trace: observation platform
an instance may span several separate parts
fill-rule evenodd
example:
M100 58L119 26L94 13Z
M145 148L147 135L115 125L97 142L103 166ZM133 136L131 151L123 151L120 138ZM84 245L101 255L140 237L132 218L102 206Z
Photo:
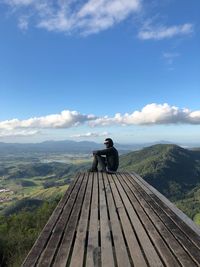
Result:
M144 181L141 177L134 173L119 172L115 174L109 174L97 172L95 173L79 173L69 187L64 196L59 203L44 228L22 265L23 267L44 266L64 267L68 266L73 267L148 267L166 266L169 267L183 266L187 267L200 266L200 229L184 214L154 188Z

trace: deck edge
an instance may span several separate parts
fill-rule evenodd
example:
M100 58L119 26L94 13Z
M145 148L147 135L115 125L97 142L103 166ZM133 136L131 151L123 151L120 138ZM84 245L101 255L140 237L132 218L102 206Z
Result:
M200 236L200 227L197 226L192 219L191 219L183 212L177 207L168 199L156 189L144 180L141 176L134 172L129 172L130 175L134 175L135 176L154 194L162 201L182 220L196 233Z

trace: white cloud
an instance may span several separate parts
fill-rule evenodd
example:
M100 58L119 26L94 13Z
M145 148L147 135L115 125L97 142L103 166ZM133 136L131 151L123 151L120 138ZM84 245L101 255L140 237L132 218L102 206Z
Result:
M85 122L96 118L96 117L92 115L88 115L80 114L79 112L75 111L64 110L59 114L53 114L41 117L30 118L26 120L13 119L11 120L1 121L0 124L0 129L10 130L20 128L67 128L80 125L81 124Z
M36 135L40 133L38 130L16 130L18 131L14 130L0 130L0 138L7 137L28 137Z
M165 26L153 27L149 25L145 25L143 29L138 33L138 38L144 40L151 40L149 39L160 40L170 38L177 36L188 35L194 32L194 28L193 24L189 23L185 23L187 24L180 25L176 25L168 27Z
M123 115L118 113L113 117L109 117L107 116L94 120L89 123L91 127L102 125L100 126L117 125L154 125L158 124L159 125L164 124L162 125L173 124L200 124L200 111L191 111L188 109L181 109L175 106L170 106L168 103L162 104L151 103L143 107L141 111L134 111L132 114L126 113Z
M14 119L2 121L0 121L0 128L1 134L4 130L4 134L9 131L31 130L48 129L65 129L83 125L86 124L90 127L103 126L120 125L118 126L139 125L148 125L189 124L196 124L200 125L200 110L192 111L186 108L181 108L174 106L170 106L168 103L162 104L151 103L143 107L140 111L136 110L131 113L124 113L126 114L117 113L112 117L107 116L100 117L93 115L88 115L82 114L76 111L65 110L58 114L53 114L41 117L30 118L25 120ZM107 132L101 133L89 132L89 133L73 136L74 137L93 137L102 136L108 134Z
M87 32L97 32L101 30L106 29L119 22L123 20L129 16L132 13L139 11L141 6L141 1L139 0L89 0L80 10L77 14L77 18L79 18L81 27L83 25Z
M36 27L43 28L49 31L62 32L69 34L73 32L78 32L85 35L95 33L110 28L131 16L132 15L140 13L143 9L143 0L64 0L55 1L53 0L0 0L1 2L11 7L13 11L17 10L16 14L19 15L18 23L19 29L26 30L28 27L28 20L22 19L25 16L30 15L30 22L33 21ZM194 27L192 23L186 23L181 25L165 26L155 26L149 25L149 21L143 19L143 26L138 35L139 39L146 40L152 39L159 40L176 36L192 34Z
M50 31L57 31L64 32L68 33L72 31L78 31L82 33L87 34L97 32L109 28L125 19L130 15L134 13L139 11L141 7L141 0L91 0L83 1L82 3L78 0L65 0L61 1L45 0L3 0L5 4L7 4L13 8L13 9L20 8L22 12L29 8L31 9L38 27L44 28Z
M107 132L98 133L96 132L87 132L89 133L77 134L73 135L70 137L77 138L87 138L98 137L107 136L110 134Z

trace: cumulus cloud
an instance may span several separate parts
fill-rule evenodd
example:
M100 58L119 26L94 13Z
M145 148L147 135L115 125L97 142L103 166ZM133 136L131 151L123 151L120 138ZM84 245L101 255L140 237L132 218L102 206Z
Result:
M175 106L170 106L168 103L162 104L151 103L143 107L141 111L135 111L132 113L126 113L123 115L118 113L113 117L104 116L104 117L91 121L90 124L92 127L102 125L100 126L117 125L154 125L158 124L159 125L164 124L162 125L173 124L200 124L200 111L191 111L187 108L182 109Z
M180 25L176 25L168 27L166 26L162 26L154 27L150 25L145 25L143 29L138 33L138 38L144 40L151 40L149 39L157 40L168 39L177 36L189 35L189 34L193 33L194 29L194 25L190 23L185 23L187 24Z
M77 138L87 138L98 137L107 136L110 134L107 132L98 133L96 132L87 132L89 133L77 134L73 135L70 137Z
M82 1L82 3L78 0L65 0L61 1L45 0L2 0L7 4L13 8L21 8L23 13L24 9L30 8L35 17L37 22L37 26L44 28L50 31L59 31L68 33L75 30L79 31L85 34L93 33L101 31L113 26L115 24L120 22L125 19L131 14L136 12L140 10L141 6L141 0L92 0Z
M14 130L0 130L0 138L7 137L28 137L36 135L40 133L38 130L16 130L18 131Z
M31 118L24 120L14 119L3 121L0 122L0 129L10 130L20 128L68 128L73 126L77 126L87 121L94 120L96 117L93 115L85 115L75 111L64 110L59 114L53 114L41 117L37 117Z
M122 126L135 125L152 125L185 124L196 124L200 125L200 110L192 111L186 108L180 108L175 106L171 106L167 103L161 104L152 103L145 106L140 110L136 110L131 113L124 113L126 114L116 113L113 117L108 115L100 117L93 115L82 114L76 111L65 110L58 114L53 114L41 117L30 118L25 120L14 119L2 121L0 121L0 131L24 130L43 129L67 129L67 128L80 126L86 124L91 127L102 126L118 125ZM89 133L78 135L72 137L93 137L102 136L108 134L107 132L101 133L97 133L89 132Z

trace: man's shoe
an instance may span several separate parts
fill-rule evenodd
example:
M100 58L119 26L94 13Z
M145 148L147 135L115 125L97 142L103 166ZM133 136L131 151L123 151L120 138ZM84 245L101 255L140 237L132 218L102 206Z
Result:
M107 173L110 174L116 174L117 172L118 171L107 170Z
M107 172L106 168L105 170L103 169L99 171L102 173L107 173Z
M96 169L91 168L87 170L89 171L87 172L98 172L98 169Z

